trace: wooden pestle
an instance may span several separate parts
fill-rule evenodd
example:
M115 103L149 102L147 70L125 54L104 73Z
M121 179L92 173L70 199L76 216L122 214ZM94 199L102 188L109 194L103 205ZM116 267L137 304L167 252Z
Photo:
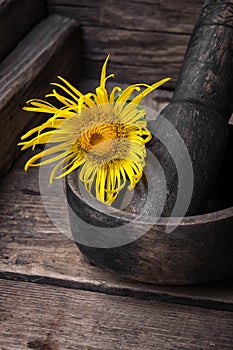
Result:
M186 215L193 215L205 213L208 198L212 191L226 150L228 139L228 122L232 114L233 100L233 0L225 1L207 0L205 3L191 37L182 66L173 98L170 104L161 112L161 116L166 118L179 132L190 154L193 167L194 183L192 198ZM179 212L172 213L177 194L178 183L176 166L168 151L156 137L156 134L147 146L158 159L164 170L167 182L167 199L161 216L179 216Z

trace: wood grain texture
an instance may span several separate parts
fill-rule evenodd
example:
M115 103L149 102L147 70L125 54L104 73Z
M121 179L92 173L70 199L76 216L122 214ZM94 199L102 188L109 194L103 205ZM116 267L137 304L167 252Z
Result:
M142 1L135 0L132 2L117 1L113 0L107 1L104 0L96 2L90 1L86 2L73 0L63 1L49 0L49 12L63 14L76 18L81 22L83 35L85 72L86 76L92 78L97 78L99 75L100 67L107 54L111 52L111 58L112 62L109 66L116 74L118 80L122 82L134 83L140 80L150 83L170 75L173 79L167 83L166 87L174 87L183 58L192 28L196 20L202 4L203 0L185 2L184 0L176 2L166 1Z
M118 81L131 83L140 82L153 83L160 79L167 77L173 78L163 88L174 87L187 44L189 37L184 35L167 35L167 33L160 33L133 31L129 31L122 29L111 28L111 29L90 27L82 28L83 38L84 62L85 76L98 79L100 73L101 67L108 53L112 56L108 66L111 71L114 72Z
M19 0L2 0L0 3L0 61L6 56L28 32L29 30L45 16L45 0L36 1L38 0Z
M23 165L30 155L25 153L19 160L1 183L0 190L0 277L27 280L36 282L67 286L112 294L133 296L139 298L150 298L172 302L231 310L233 309L233 280L231 279L221 282L189 287L166 287L140 283L131 281L103 270L87 262L76 247L75 243L60 233L48 217L43 206L40 195L38 183L38 168L30 169L26 174L23 170ZM52 209L56 212L59 201L55 194L47 199ZM69 221L68 216L62 215L62 221ZM156 100L152 96L153 105ZM93 86L98 84L93 81ZM165 95L163 91L161 97Z
M191 0L186 1L182 0L174 2L167 0L163 1L143 0L145 1L133 0L127 3L123 0L103 0L97 1L89 0L85 1L73 0L48 0L48 7L51 12L63 13L69 16L77 18L83 26L90 25L101 27L126 29L133 30L173 33L188 34L192 32L193 26L198 16L200 9L203 4L202 0L195 1Z
M76 79L79 75L80 71L80 35L79 26L75 20L58 16L51 16L46 19L36 26L20 43L0 65L0 109L1 113L0 128L0 176L7 172L15 158L19 153L19 148L17 144L26 127L29 129L39 122L39 118L35 119L33 114L25 113L22 109L28 99L35 98L43 98L45 93L49 90L49 83L56 80L56 76L60 74L66 77L72 75L71 81Z
M233 314L229 312L218 311L156 302L116 296L112 296L49 286L42 286L36 284L1 280L0 289L0 343L1 349L13 350L40 349L59 350L96 349L111 350L115 349L128 350L151 350L158 349L169 350L173 349L192 350L203 349L208 350L212 349L223 350L232 349L233 335Z

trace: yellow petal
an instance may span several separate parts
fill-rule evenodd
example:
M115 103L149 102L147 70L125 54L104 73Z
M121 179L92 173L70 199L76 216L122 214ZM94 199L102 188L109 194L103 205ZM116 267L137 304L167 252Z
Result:
M105 88L106 76L106 69L108 61L110 57L110 55L109 53L103 65L101 73L100 83L100 87L101 87Z
M25 165L25 170L26 170L31 166L37 166L49 164L63 157L67 154L70 149L70 145L66 144L61 144L63 145L57 145L49 148L35 155L31 158L28 161ZM56 154L58 152L64 152L54 156L53 157L48 159L44 161L39 163L35 163L37 160L50 155L54 153Z
M119 87L117 86L113 88L110 95L109 102L112 103L114 102L115 96L115 92L117 91L121 92L119 91L123 90Z
M133 84L135 85L131 85L126 88L118 98L117 101L118 102L126 103L129 98L132 94L134 90L139 91L140 91L141 86L142 87L149 87L149 85L145 84Z
M163 79L155 83L147 88L133 99L130 103L130 104L134 104L138 105L145 96L157 88L162 85L166 82L170 80L172 78L166 78L164 79Z
M78 105L73 101L69 99L68 98L63 96L56 92L56 90L54 89L52 94L48 94L45 96L46 98L49 97L54 97L59 101L65 105L69 107L72 106L74 108L76 108L74 107Z
M72 165L68 164L69 168L65 172L63 171L61 175L55 176L55 174L60 166L70 159L75 156L73 155L75 154L71 153L73 154L68 157L67 157L61 162L57 165L55 166L52 172L50 177L50 181L53 181L53 178L59 179L69 174L78 168L85 160L84 158L80 157L76 157L76 161L74 161Z

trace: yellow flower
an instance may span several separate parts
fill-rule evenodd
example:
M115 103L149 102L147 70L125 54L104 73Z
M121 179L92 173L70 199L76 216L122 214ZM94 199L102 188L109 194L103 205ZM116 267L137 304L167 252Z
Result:
M40 166L54 162L58 162L54 167L50 177L50 183L55 178L59 179L80 167L79 177L87 191L94 194L99 201L111 205L116 198L119 192L126 184L127 178L130 183L128 189L133 189L142 176L146 153L145 145L152 137L146 127L145 110L139 105L143 97L170 79L169 77L151 85L143 84L135 84L128 87L123 91L117 86L113 88L109 95L106 89L106 80L114 75L106 76L106 68L109 57L108 56L102 68L100 84L96 89L96 93L83 94L63 78L58 77L64 84L52 83L66 93L65 97L54 89L51 94L45 96L55 98L63 105L60 109L46 101L34 99L27 102L28 106L23 109L27 111L48 113L53 115L45 123L31 130L20 138L24 141L19 143L24 151L31 146L33 150L37 144L56 144L31 157L25 166L25 171L31 166ZM143 91L132 97L132 92L139 91L144 87ZM28 140L34 133L36 136ZM42 161L38 162L42 157Z

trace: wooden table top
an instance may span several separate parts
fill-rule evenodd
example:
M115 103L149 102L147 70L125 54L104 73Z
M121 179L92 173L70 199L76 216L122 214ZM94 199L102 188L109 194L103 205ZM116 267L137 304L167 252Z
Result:
M219 350L233 349L233 279L196 286L155 286L128 280L92 265L81 255L74 242L59 231L50 220L45 211L40 195L37 168L31 168L26 174L23 169L23 165L30 154L24 153L0 185L0 350L16 350L37 349L41 350L114 349L147 349L169 350L186 349L215 349ZM58 198L49 196L50 206L56 210Z

